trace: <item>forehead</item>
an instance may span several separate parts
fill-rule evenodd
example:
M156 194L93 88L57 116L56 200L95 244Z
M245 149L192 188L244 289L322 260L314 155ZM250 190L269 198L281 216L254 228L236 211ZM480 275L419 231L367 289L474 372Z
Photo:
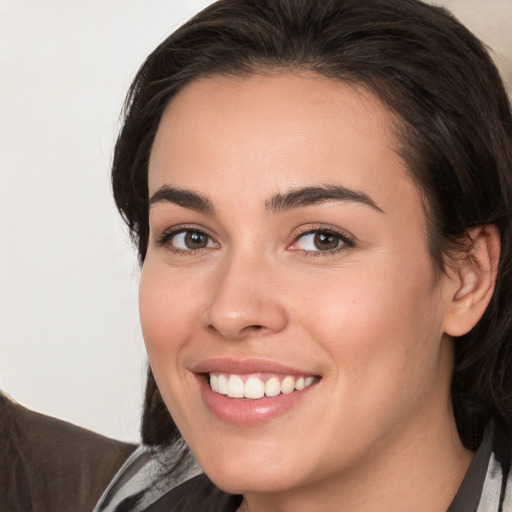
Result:
M312 73L283 73L262 76L258 75L243 78L227 77L213 77L194 81L182 89L171 101L164 112L152 149L149 168L149 189L152 194L161 186L171 184L182 188L214 191L220 182L229 180L232 189L234 180L238 182L238 190L244 189L250 181L255 191L266 189L267 196L297 185L312 186L335 182L354 189L362 189L371 182L371 188L386 184L388 189L390 174L384 171L392 167L395 179L409 180L409 173L396 150L397 144L394 134L395 118L376 96L364 89Z

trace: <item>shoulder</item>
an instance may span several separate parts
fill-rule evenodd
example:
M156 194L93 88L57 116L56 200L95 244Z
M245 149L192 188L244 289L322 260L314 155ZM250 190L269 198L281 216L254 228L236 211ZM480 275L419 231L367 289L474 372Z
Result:
M94 509L94 512L114 512L128 509L132 512L168 512L190 510L197 512L228 512L237 510L242 497L228 495L216 487L206 476L184 442L180 439L172 445L165 448L157 449L145 446L139 447L129 458L117 474Z
M492 449L483 486L478 512L495 510L504 511L512 511L512 438L509 431L494 424L492 443Z
M7 438L2 441L8 448L7 464L3 463L2 479L8 478L16 488L17 500L25 504L29 502L38 510L90 510L102 491L118 469L135 447L131 445L110 439L69 423L34 412L12 402L2 403L9 416L9 429Z
M493 420L486 430L481 444L475 455L473 461L452 505L448 512L464 512L468 510L474 510L478 512L498 512L512 511L512 472L511 468L512 452L512 440L509 432Z
M191 479L165 494L151 506L147 508L145 512L179 512L185 510L193 510L196 512L236 512L240 505L242 498L241 496L227 494L214 485L204 473Z
M114 440L68 422L35 412L13 403L14 418L19 428L19 433L34 459L50 461L57 466L69 467L71 463L83 467L92 463L99 463L101 467L105 465L109 466L117 461L117 468L136 447L133 445ZM104 461L109 458L108 464Z

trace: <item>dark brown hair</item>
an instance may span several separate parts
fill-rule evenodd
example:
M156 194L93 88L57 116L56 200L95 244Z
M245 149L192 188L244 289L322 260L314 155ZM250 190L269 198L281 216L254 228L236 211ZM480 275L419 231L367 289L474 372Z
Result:
M428 246L436 269L444 272L451 252L459 247L471 228L494 223L500 230L502 251L495 293L485 314L473 330L455 341L455 366L451 395L462 441L473 450L479 444L485 424L493 417L512 430L512 223L512 125L510 104L498 73L483 44L444 9L413 0L221 0L203 10L164 41L147 59L134 79L126 104L124 123L115 150L112 179L115 201L135 240L143 264L148 241L148 159L162 113L173 96L189 82L208 75L225 74L238 76L282 70L310 70L333 79L365 87L384 102L397 119L396 136L402 155L422 195L428 223ZM156 445L166 443L178 435L150 372L142 430L144 441Z

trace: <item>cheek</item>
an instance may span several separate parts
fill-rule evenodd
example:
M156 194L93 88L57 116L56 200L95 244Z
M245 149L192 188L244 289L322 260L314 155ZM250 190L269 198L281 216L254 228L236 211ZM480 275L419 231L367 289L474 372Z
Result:
M434 372L442 335L442 301L434 282L429 260L414 264L394 265L389 264L375 266L370 270L363 270L362 266L342 272L337 279L314 283L309 287L313 292L305 296L296 318L302 318L304 328L313 333L336 363L342 379L364 389L382 386L399 385L399 380L419 378L427 372Z
M139 307L142 331L149 356L153 367L162 357L175 355L184 341L190 337L192 328L198 325L199 308L198 297L194 284L185 276L176 276L168 270L159 268L159 266L146 261L142 270L139 287Z
M147 260L141 274L139 289L139 306L142 332L152 370L165 403L171 412L173 419L182 431L188 431L185 412L193 406L185 400L181 391L184 383L190 378L183 364L183 354L187 346L193 340L199 324L199 310L197 288L185 277L176 276L166 268Z

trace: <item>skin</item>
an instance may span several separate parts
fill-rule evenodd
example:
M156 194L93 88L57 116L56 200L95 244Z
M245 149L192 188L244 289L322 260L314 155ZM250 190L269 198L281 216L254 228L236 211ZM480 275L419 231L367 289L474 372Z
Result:
M215 212L198 211L167 200L154 200L150 208L150 239L140 281L140 308L142 327L151 365L163 397L181 433L211 480L227 492L245 494L241 511L439 511L447 509L472 459L457 435L449 394L453 352L450 335L469 330L481 314L465 307L466 288L473 290L462 271L437 275L427 249L425 219L419 193L397 151L392 116L376 97L359 89L310 74L283 73L264 77L203 79L189 84L171 101L164 114L150 155L149 178L150 197L165 187L188 190L208 198ZM258 359L275 361L322 377L316 386L290 410L268 422L244 427L221 420L204 405L192 367L207 358ZM297 188L335 185L363 194L373 202L332 200L273 211L267 207L270 198ZM327 228L351 239L346 243L340 240L335 250L319 250L302 232ZM163 235L186 228L208 234L206 248L189 250L180 237Z

